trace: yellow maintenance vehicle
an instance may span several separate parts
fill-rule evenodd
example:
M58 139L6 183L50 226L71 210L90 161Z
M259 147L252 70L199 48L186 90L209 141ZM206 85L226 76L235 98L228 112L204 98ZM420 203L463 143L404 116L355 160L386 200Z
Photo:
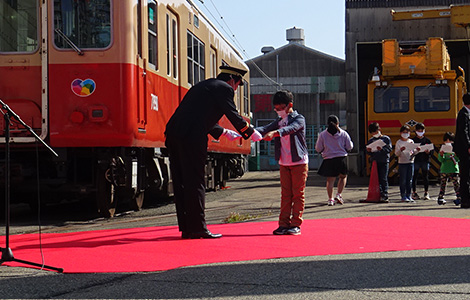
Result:
M425 43L412 43L400 44L396 39L387 39L382 42L382 59L381 72L377 67L368 84L368 97L366 107L366 126L372 122L378 122L384 134L390 137L394 146L400 135L399 128L405 124L409 125L413 131L416 123L423 123L426 127L426 136L433 142L435 150L431 159L430 176L437 178L439 173L438 151L443 141L444 132L454 132L457 113L462 106L461 100L463 93L466 93L465 75L461 67L458 75L455 70L451 70L450 58L445 44L442 38L428 38ZM396 178L398 170L398 162L392 151L389 172L389 177ZM366 141L370 138L366 127Z
M383 40L382 61L382 75L375 74L368 86L368 98L366 110L366 125L374 121L379 121L384 133L390 136L394 145L399 136L398 127L403 124L408 124L413 128L417 122L423 122L427 126L426 134L433 142L436 150L442 141L442 136L445 131L455 132L455 117L462 105L461 98L467 91L463 69L459 68L462 74L458 76L450 66L450 58L444 42L441 38L429 38L424 46L411 43L402 48L396 40ZM470 25L470 5L452 5L446 8L436 8L412 10L391 11L393 21L402 21L441 18L450 18L450 22L457 27L463 27L467 32L467 38ZM437 160L437 150L431 160L430 172L431 176L438 176L439 164ZM397 161L392 154L389 176L393 177L397 176Z

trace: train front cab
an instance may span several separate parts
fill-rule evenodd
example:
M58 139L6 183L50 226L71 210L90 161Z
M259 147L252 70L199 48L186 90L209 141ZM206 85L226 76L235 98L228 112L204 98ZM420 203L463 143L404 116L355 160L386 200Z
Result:
M390 159L389 178L395 181L398 175L398 160L394 153L394 147L400 136L400 127L406 124L411 127L410 139L415 136L414 132L416 123L423 123L426 128L425 135L434 143L434 152L430 161L430 178L438 179L440 164L437 159L443 136L445 132L455 132L455 121L458 111L462 107L461 98L466 86L462 76L457 78L453 79L438 80L431 78L425 79L409 78L390 80L392 79L369 82L368 87L368 100L366 104L366 135L365 140L372 138L368 132L368 125L373 122L378 122L384 135L388 135L392 141L393 150ZM368 176L370 173L370 161L367 157L366 162Z

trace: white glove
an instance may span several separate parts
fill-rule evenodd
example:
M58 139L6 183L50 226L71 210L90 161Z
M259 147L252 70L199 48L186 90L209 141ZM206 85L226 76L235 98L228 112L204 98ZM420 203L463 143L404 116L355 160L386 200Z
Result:
M233 141L237 139L243 137L240 134L232 130L228 129L224 129L222 135L226 137L228 140Z
M263 138L263 136L255 129L251 136L252 141L256 142L262 140Z

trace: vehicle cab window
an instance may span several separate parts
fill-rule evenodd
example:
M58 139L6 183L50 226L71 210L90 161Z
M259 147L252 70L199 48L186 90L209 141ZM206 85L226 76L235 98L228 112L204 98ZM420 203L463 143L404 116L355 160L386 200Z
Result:
M374 93L374 111L377 113L406 112L409 110L409 89L406 87L398 87L386 86L384 87L379 87L375 88Z
M69 49L77 47L81 49L105 48L109 46L111 42L111 15L110 0L89 0L85 1L67 0L54 0L54 42L57 47L63 49Z
M426 86L419 86L415 87L414 91L415 99L414 107L416 112L435 111L448 111L450 108L450 90L449 86L445 85L428 85Z
M6 1L8 0L0 0L0 52L35 52L38 47L38 0Z

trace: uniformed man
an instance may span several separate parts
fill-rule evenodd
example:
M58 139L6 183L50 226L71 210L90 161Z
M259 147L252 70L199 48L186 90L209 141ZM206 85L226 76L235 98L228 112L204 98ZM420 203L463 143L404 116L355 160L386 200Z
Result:
M207 155L208 134L218 140L222 135L231 140L242 137L247 140L250 136L254 142L262 139L261 134L252 128L238 113L233 99L235 90L243 83L242 79L247 71L229 66L220 66L221 73L216 77L201 82L193 86L187 93L166 126L166 146L169 152L170 166L174 190L174 198L176 207L178 224L183 239L212 238L220 238L222 234L213 234L207 229L205 219L205 166ZM221 127L217 123L224 114L239 133Z

